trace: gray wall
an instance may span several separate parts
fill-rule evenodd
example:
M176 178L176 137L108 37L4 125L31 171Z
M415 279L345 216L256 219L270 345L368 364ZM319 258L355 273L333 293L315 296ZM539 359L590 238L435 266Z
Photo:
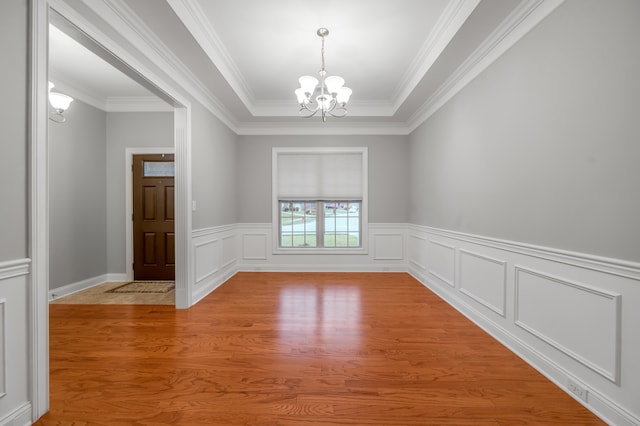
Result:
M27 103L28 81L27 54L28 50L27 1L23 0L3 1L0 11L0 50L3 64L0 68L0 78L3 83L0 87L0 95L6 102L0 102L0 146L2 151L0 160L0 262L27 257L27 145Z
M107 273L106 254L106 185L105 128L106 114L102 111L76 100L65 113L67 120L64 124L50 121L49 128L50 250L50 289L102 275Z
M173 112L112 112L107 114L106 121L106 216L106 229L107 263L109 273L126 273L126 267L125 198L126 148L155 147L174 147L174 121Z
M409 153L411 174L409 220L417 224L635 261L640 260L640 193L637 186L640 181L640 103L640 55L638 51L640 2L631 0L616 2L616 8L599 0L568 0L410 136Z
M193 221L192 226L194 230L215 226L237 223L236 206L237 191L235 179L236 161L236 135L225 125L197 102L192 102L192 198L197 204L197 209L193 214Z
M237 182L238 214L237 223L271 223L271 173L272 147L368 147L369 165L369 223L405 223L407 219L408 175L407 160L407 138L403 136L240 136L238 140Z

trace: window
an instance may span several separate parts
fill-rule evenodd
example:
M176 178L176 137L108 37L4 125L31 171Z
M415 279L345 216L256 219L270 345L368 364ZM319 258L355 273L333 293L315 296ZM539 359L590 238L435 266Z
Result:
M361 201L308 201L280 200L280 230L279 235L281 248L361 248L361 222L360 217Z
M273 148L273 217L274 253L366 253L367 205L367 148Z

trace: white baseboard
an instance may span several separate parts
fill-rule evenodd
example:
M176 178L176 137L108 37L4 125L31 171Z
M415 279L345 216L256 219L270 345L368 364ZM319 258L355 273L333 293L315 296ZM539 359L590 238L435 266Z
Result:
M242 272L407 272L407 267L403 264L337 264L279 264L266 263L262 264L245 264L240 266L239 271Z
M127 274L125 273L109 273L108 275L107 273L107 278L106 282L123 282L128 281Z
M103 283L108 282L108 274L98 276L94 277L77 282L66 285L49 290L48 295L50 301L90 288Z
M197 284L194 292L193 293L193 299L195 304L203 299L212 292L231 278L239 271L234 267L230 267L223 272L214 275L209 277L205 280Z
M56 299L102 284L109 282L123 282L127 281L126 273L109 273L90 278L74 283L59 287L49 290L48 295L50 301Z
M10 413L1 419L0 420L0 426L24 426L31 425L32 421L31 417L32 409L31 403L27 402Z

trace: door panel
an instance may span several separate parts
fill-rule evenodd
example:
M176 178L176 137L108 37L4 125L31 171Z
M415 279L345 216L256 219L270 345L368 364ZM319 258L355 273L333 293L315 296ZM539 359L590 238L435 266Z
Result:
M174 188L172 185L171 187L167 186L165 189L165 219L175 221L175 217L174 214L175 210L174 205Z
M165 245L166 253L165 251L166 264L175 266L175 233L168 233L164 235L166 239Z
M175 276L174 191L173 162L174 158L172 154L157 154L153 155L133 155L133 210L134 280L174 280Z

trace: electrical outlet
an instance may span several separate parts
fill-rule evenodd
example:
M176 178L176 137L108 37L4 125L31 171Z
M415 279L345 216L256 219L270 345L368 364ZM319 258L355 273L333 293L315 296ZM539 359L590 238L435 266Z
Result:
M588 396L588 390L582 385L571 379L568 379L567 386L568 386L568 390L577 397L585 402L587 402Z

